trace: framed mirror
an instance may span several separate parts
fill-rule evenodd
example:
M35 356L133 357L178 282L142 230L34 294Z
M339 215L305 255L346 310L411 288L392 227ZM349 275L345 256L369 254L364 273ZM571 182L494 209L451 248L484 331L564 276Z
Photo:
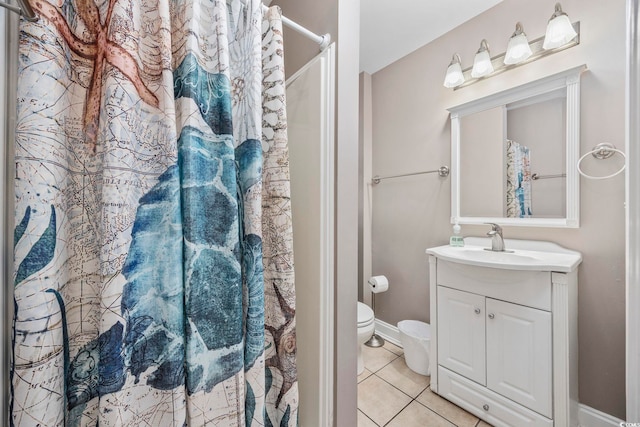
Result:
M451 168L452 198L451 221L466 225L493 222L505 225L579 228L579 176L576 166L579 157L580 141L580 76L587 66L581 66L448 109L451 119L451 141L452 153Z

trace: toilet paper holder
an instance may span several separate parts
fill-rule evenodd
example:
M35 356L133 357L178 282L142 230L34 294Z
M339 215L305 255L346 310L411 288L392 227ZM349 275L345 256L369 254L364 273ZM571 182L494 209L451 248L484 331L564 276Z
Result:
M369 347L376 348L381 347L385 344L385 340L383 338L376 334L375 329L375 300L377 292L373 289L377 286L377 280L378 276L370 278L368 282L372 288L371 299L372 299L371 304L372 311L374 312L374 332L370 339L364 343ZM379 278L384 278L383 280L388 284L383 275Z

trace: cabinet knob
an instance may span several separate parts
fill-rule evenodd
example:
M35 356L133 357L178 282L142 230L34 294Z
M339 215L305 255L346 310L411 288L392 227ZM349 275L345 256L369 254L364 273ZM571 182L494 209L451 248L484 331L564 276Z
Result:
M475 314L480 314L481 310L479 308L475 308L475 311L474 309Z
M484 404L483 407L483 408L485 411L489 411L490 408L488 404Z
M495 317L496 316L492 313L491 313L487 316L491 319L494 319Z

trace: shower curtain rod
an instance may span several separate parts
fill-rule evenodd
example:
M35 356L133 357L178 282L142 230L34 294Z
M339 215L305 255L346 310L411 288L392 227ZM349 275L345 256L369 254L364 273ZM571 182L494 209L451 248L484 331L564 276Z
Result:
M28 2L28 0L18 0L19 6L15 6L4 2L0 2L0 6L18 14L22 16L29 21L34 22L38 20L38 16L37 16Z
M283 24L314 41L320 45L320 50L323 51L327 48L330 43L331 39L331 35L327 33L321 36L314 33L297 23L286 17L283 15L281 16ZM263 4L262 7L264 13L270 8Z
M283 24L316 42L320 45L320 50L323 51L330 44L331 38L330 34L328 33L321 36L314 33L288 18L282 15L282 20ZM28 1L29 0L18 0L19 6L15 6L4 2L0 2L0 7L3 7L11 11L19 14L29 21L34 22L38 20L38 16L36 15ZM263 4L262 7L263 11L269 10L267 6Z

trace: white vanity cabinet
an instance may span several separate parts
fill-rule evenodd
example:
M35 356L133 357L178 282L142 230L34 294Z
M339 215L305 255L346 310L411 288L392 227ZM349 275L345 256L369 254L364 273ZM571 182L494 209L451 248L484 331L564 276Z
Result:
M429 249L431 296L431 390L495 426L577 426L577 266L581 259L577 252L577 261L555 267L558 271L539 271L552 268L545 266L513 265L505 255L506 264L469 261L461 248L442 247ZM456 259L454 249L459 249L461 260ZM487 254L487 256L498 260L499 254Z
M552 370L551 355L551 312L531 308L441 286L437 290L438 322L438 357L439 365L476 382L551 419L551 374Z

